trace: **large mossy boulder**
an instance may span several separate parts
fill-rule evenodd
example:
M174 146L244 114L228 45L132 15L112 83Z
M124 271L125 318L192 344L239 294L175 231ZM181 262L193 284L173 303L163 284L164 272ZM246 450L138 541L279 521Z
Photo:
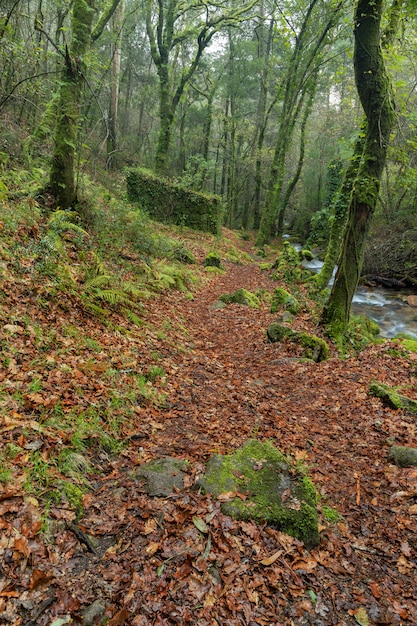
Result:
M281 308L288 311L293 315L297 315L300 311L300 305L296 298L282 287L276 287L273 293L271 304L270 312L274 313L278 312Z
M292 472L284 455L269 442L261 442L257 440L249 440L233 453L228 455L214 455L208 463L205 474L199 481L199 485L205 492L210 493L222 500L221 508L224 513L236 519L264 521L286 533L303 541L309 546L318 545L319 540L316 492L311 480L306 475L298 475Z
M399 393L394 389L382 383L375 381L370 384L369 393L374 396L381 399L384 406L395 409L401 409L411 414L417 414L417 401L411 399Z
M152 172L143 168L127 169L126 176L128 199L132 202L137 203L155 219L162 222L172 223L216 234L220 233L223 211L221 200L219 196L200 193L167 179L157 176Z
M273 343L278 342L282 342L286 340L292 342L299 344L303 350L302 356L316 362L320 362L327 359L329 356L329 346L322 338L303 332L293 330L287 326L274 322L267 328L267 336L269 341Z
M259 309L261 304L259 297L247 290L242 288L241 288L230 294L222 294L218 299L226 304L237 303L243 305L248 306L255 309Z

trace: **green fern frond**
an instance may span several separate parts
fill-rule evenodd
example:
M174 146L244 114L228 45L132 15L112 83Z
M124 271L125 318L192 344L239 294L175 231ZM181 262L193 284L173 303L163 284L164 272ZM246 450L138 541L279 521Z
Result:
M97 253L93 252L91 253L92 261L89 268L90 272L94 275L105 275L106 273L106 268L102 260Z
M124 305L130 308L135 308L135 304L127 297L124 292L113 289L105 289L99 290L94 294L95 299L101 300L107 302L113 306Z
M61 233L66 231L70 231L76 234L80 235L84 237L88 237L88 233L82 228L70 220L78 218L76 212L68 211L58 210L53 212L49 218L47 223L47 227L48 231L52 231L56 233Z
M91 313L98 316L98 317L107 316L110 314L110 311L99 306L90 301L84 301L84 305L87 310Z
M115 279L110 275L98 275L86 281L84 288L85 293L89 293L95 289L100 289L106 286L109 286L113 284Z
M134 324L139 327L143 326L145 323L143 319L142 319L131 310L129 309L124 309L123 312L128 321L132 322Z
M38 242L35 247L35 252L43 256L58 256L64 254L64 247L63 242L59 235L51 231L47 231L41 238Z

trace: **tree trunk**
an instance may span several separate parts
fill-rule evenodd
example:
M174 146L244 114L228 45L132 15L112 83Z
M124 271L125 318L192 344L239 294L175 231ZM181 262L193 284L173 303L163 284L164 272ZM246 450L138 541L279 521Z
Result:
M67 210L76 200L75 171L75 157L81 111L81 102L85 68L83 59L90 46L94 12L92 5L84 0L74 0L71 22L72 28L72 41L70 50L66 49L65 63L63 71L58 104L57 119L55 131L55 140L50 175L50 188L58 206Z
M387 74L382 54L380 25L382 13L382 0L358 0L355 13L355 46L354 57L355 79L358 92L367 120L367 129L363 154L357 177L352 192L339 265L331 293L323 312L321 322L330 326L331 333L335 336L341 336L346 330L349 320L352 300L359 281L363 260L365 243L378 197L381 175L385 164L390 134L395 121L391 84Z
M330 234L323 265L319 273L315 276L314 280L319 290L326 288L332 276L335 267L337 263L344 227L347 220L350 198L354 183L356 179L364 148L364 137L361 133L354 145L354 153L346 170L341 188L337 193L331 209L331 217Z
M120 41L124 14L124 0L121 0L118 9L113 16L112 25L112 36L114 40L111 43L111 68L110 91L107 137L107 160L106 165L108 170L115 170L117 163L116 155L118 147L118 115L119 95L120 77L121 55L121 45Z

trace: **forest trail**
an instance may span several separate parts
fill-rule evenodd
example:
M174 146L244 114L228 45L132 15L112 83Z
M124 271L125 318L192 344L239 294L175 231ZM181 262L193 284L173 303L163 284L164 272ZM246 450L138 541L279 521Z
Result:
M182 294L167 295L149 303L147 319L150 328L144 352L155 349L166 376L160 390L167 395L162 407L145 403L137 408L137 420L130 444L120 458L110 459L106 475L92 478L94 490L84 497L84 513L78 527L93 539L95 552L75 536L69 524L53 545L38 549L43 555L35 567L42 584L33 584L25 597L34 610L50 599L33 623L42 626L70 623L54 620L70 614L75 624L99 624L105 615L110 618L107 626L190 624L202 626L315 625L417 624L417 469L400 469L387 463L389 441L407 445L415 436L415 419L384 407L366 392L373 378L393 386L407 381L416 392L416 362L391 356L386 344L370 347L355 357L344 359L335 356L319 364L296 361L294 346L266 343L265 330L274 317L265 303L260 311L236 304L221 308L213 307L219 295L244 287L252 291L265 289L271 292L275 286L256 263L245 266L228 263L225 275L213 275L191 302ZM320 495L320 510L333 509L342 517L331 523L321 516L321 546L312 550L276 530L247 522L236 522L221 514L218 503L192 489L196 478L213 452L228 453L251 438L271 439L280 450L306 462ZM163 456L176 456L190 461L184 489L167 498L149 498L131 473L140 463ZM294 319L294 326L315 332L307 315ZM200 532L195 520L205 520L210 532ZM69 520L63 511L56 517Z

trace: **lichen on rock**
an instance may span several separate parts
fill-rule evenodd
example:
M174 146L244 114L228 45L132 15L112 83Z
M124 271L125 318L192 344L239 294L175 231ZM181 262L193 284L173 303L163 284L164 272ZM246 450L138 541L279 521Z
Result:
M286 533L303 541L310 546L318 545L319 541L316 495L314 485L308 477L291 471L287 458L269 442L261 442L257 440L249 440L233 453L228 455L214 455L207 464L206 472L198 484L206 492L218 496L226 494L231 497L222 502L221 508L224 513L238 519L251 519L259 522L264 521Z

